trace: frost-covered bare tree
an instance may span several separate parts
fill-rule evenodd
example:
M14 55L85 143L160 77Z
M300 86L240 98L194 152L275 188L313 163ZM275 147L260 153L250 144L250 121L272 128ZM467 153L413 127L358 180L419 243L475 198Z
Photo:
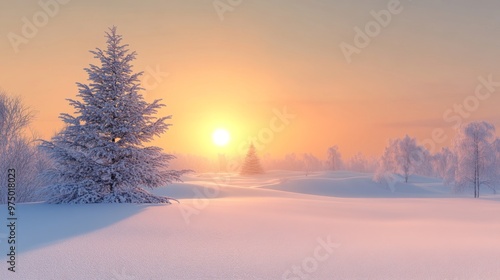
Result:
M303 156L304 166L306 174L306 176L312 171L316 171L321 170L323 166L322 161L310 153L304 153Z
M455 172L456 158L454 153L447 147L443 147L441 150L432 156L432 165L436 176L444 179L445 183L450 183L450 178L454 177Z
M281 169L291 170L296 171L304 170L305 168L305 164L301 158L297 154L293 153L288 153L290 154L286 154L283 161L281 161Z
M33 114L31 110L23 105L20 99L16 97L10 97L4 92L0 90L0 148L7 148L12 141L16 138L19 138L24 130L25 130L33 118Z
M389 145L387 146L381 159L379 167L375 174L375 180L379 182L378 178L382 178L385 173L389 172L399 174L403 177L405 182L407 183L411 174L414 174L415 170L426 160L426 152L424 147L418 145L415 138L412 138L407 135L401 139L390 140Z
M343 168L343 163L341 154L337 145L336 145L329 147L327 151L327 158L329 170L338 170Z
M494 150L495 156L494 173L494 175L495 179L493 180L491 188L492 188L495 194L500 187L500 139L496 138L494 142L492 144Z
M378 159L370 157L365 156L363 153L358 152L347 160L344 164L346 169L349 170L359 172L375 172L378 166Z
M357 153L347 160L345 164L347 169L352 171L361 172L366 172L367 168L367 161L365 157L362 153Z
M281 158L273 158L269 156L264 156L262 159L263 167L266 169L286 170L297 171L302 171L306 169L305 163L304 161L304 157L294 153L290 153Z
M481 186L486 186L495 191L498 178L498 168L496 164L496 154L494 145L495 137L495 127L490 123L482 121L483 122L472 122L462 126L455 140L454 149L457 159L454 182L456 191L462 191L468 189L473 189L475 199L479 197Z
M170 124L165 123L171 116L158 118L154 116L163 105L158 99L149 104L142 97L139 77L142 73L133 73L131 62L136 58L136 52L130 52L127 45L122 43L122 36L117 34L115 26L106 32L107 46L105 50L97 49L91 52L100 63L85 69L88 75L89 84L78 83L80 100L68 100L75 109L75 116L62 113L60 117L67 126L50 141L45 141L41 146L52 158L56 166L46 174L56 182L47 189L50 203L91 203L114 202L151 203L169 203L170 198L153 195L143 189L163 186L174 181L179 181L184 171L169 170L169 162L175 156L163 153L162 148L143 145L168 130Z
M4 92L0 91L0 182L7 182L7 169L15 169L16 177L16 202L28 202L40 200L38 191L43 185L43 181L39 175L42 170L47 164L46 160L43 155L39 152L34 144L34 138L27 135L26 130L34 115L32 111L27 107L23 105L22 101L18 98L9 96ZM3 187L0 190L0 203L6 203L7 196L6 193L7 189Z
M438 175L434 169L433 162L434 158L433 155L431 155L429 151L422 146L419 146L420 150L414 157L415 160L413 166L413 173L416 174L425 176L434 177Z

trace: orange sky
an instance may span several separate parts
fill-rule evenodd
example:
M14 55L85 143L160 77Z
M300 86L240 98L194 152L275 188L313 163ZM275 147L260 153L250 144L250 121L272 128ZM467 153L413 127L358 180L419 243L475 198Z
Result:
M375 18L371 13L386 10L391 1L297 1L253 1L243 0L220 18L213 5L218 1L100 1L60 0L47 22L38 26L36 33L15 49L8 34L23 35L24 18L30 22L43 20L44 9L35 1L1 1L0 6L0 87L9 93L21 96L30 107L38 112L32 127L46 139L63 126L57 115L62 112L72 112L65 98L74 98L77 93L75 82L85 82L87 78L83 68L95 62L88 50L105 46L104 31L114 23L132 49L138 52L134 70L144 71L148 90L144 93L147 100L163 98L167 106L161 113L173 115L173 128L155 142L169 152L214 156L217 152L236 153L241 144L255 136L262 148L259 152L279 156L293 152L297 153L310 152L321 158L325 158L327 146L338 145L345 157L360 151L369 155L380 155L388 139L409 134L423 140L431 137L433 130L443 128L449 139L454 135L451 127L459 114L452 111L443 119L443 113L466 100L471 110L459 118L465 121L485 119L500 127L500 87L487 98L474 104L474 92L479 83L478 76L500 81L500 36L500 19L497 15L500 5L497 1L483 1L479 4L468 1L400 1L398 14L392 14L390 22L348 63L339 45L343 42L353 45L357 27L363 28ZM232 134L232 143L223 149L215 147L211 141L211 132L218 127L226 127ZM295 117L281 130L269 136L275 112L284 108ZM151 74L155 68L163 72L156 81ZM55 0L44 0L53 4Z

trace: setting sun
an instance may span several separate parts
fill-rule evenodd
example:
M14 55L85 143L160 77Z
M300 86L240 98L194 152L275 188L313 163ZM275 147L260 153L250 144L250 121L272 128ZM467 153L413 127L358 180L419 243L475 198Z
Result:
M228 131L224 129L217 129L213 132L212 137L212 139L215 145L220 146L224 146L228 143L230 139L230 135Z
M138 1L0 0L0 224L0 279L321 279L500 279L500 52L500 0L471 1L353 0L272 0Z

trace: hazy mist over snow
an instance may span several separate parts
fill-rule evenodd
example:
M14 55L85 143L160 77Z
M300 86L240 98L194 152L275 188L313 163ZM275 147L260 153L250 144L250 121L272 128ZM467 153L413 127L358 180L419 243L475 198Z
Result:
M19 271L13 274L4 269L0 270L1 279L294 279L294 267L312 279L495 279L499 276L500 244L498 237L500 222L495 213L500 211L500 197L488 195L478 200L456 197L438 180L414 176L414 183L397 185L394 192L372 181L364 174L349 172L316 172L307 177L301 172L273 171L258 177L241 177L237 175L208 173L185 177L185 182L158 189L154 193L180 198L180 204L162 205L110 204L80 205L49 205L41 203L19 205L19 216L22 228L19 232ZM6 244L4 234L0 249L5 252ZM1 218L5 219L5 211L1 211Z

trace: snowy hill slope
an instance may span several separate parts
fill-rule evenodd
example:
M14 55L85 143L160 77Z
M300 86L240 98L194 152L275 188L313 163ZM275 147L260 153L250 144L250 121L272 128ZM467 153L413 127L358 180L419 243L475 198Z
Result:
M419 176L411 176L410 183L398 182L392 187L372 181L372 174L342 171L332 172L317 172L306 175L302 172L278 171L272 171L262 175L249 177L240 176L235 174L218 174L214 173L189 176L185 178L185 183L179 184L173 184L166 188L154 190L155 194L181 198L192 198L199 197L202 192L217 192L217 197L275 196L290 196L294 193L338 197L380 198L459 197L465 197L469 194L458 194L452 193L449 186L443 185L442 181L438 179ZM276 193L271 190L286 192L290 194ZM482 193L491 194L489 190L484 189Z
M450 188L442 184L439 180L417 176L412 176L410 183L397 182L394 186L390 187L386 185L374 182L371 174L367 174L350 172L321 172L308 177L291 178L279 184L269 186L265 186L265 188L283 191L326 196L345 197L363 197L367 198L400 197L404 198L421 197L445 197L456 196L456 194L450 194Z
M0 279L301 279L385 279L500 279L500 241L497 236L500 231L500 202L496 196L489 199L455 198L442 198L439 191L434 198L382 198L377 192L387 192L382 188L370 189L365 175L318 173L307 177L299 173L274 172L253 178L234 176L223 184L209 175L187 177L186 183L168 186L155 191L180 198L180 204L162 205L109 204L93 205L50 205L39 203L18 205L17 254L16 273L7 271L6 254L6 227L0 228ZM302 183L324 195L313 195L291 192L290 187L300 188ZM423 178L413 188L434 188L432 180ZM335 186L334 191L322 189L326 183ZM6 211L0 211L0 219L6 221ZM351 197L331 197L342 193Z

